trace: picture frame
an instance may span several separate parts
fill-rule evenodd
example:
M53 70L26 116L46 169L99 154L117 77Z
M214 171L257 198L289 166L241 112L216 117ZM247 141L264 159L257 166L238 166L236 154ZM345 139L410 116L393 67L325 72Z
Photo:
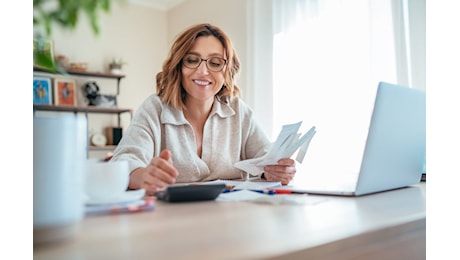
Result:
M58 77L54 78L54 105L76 106L76 97L77 93L76 82L74 79L67 78Z
M57 66L55 66L54 49L54 45L52 40L39 37L41 38L34 38L33 41L33 55L34 67L39 67L37 68L52 70Z
M33 78L33 103L36 104L44 104L51 105L53 102L52 95L53 91L51 79L47 77L43 77L35 76Z

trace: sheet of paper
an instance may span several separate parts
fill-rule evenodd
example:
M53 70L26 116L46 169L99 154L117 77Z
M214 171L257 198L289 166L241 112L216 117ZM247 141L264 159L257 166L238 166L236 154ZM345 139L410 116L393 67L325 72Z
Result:
M310 196L305 194L301 195L269 195L251 191L249 190L242 190L238 191L226 193L222 193L217 197L216 201L221 202L235 202L240 201L257 203L262 204L278 205L282 204L299 205L314 205L323 202L327 201L327 198L323 196Z
M207 184L224 183L229 186L233 186L233 189L252 190L259 190L267 188L277 187L282 186L281 182L258 181L251 180L217 180L213 181L205 182L202 184Z
M278 159L289 158L298 150L299 150L295 161L302 163L308 149L309 144L316 132L316 126L311 127L309 131L302 136L298 132L302 122L301 120L300 122L283 126L281 131L268 152L262 157L245 160L235 163L234 167L256 176L263 174L263 166L277 164Z
M259 199L259 198L271 196L272 195L268 195L251 191L249 190L243 190L239 191L225 193L221 193L217 198L216 201L251 201Z

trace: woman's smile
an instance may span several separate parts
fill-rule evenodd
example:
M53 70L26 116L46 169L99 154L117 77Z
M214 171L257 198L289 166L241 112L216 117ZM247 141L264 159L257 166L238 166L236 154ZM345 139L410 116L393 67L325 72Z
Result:
M213 84L210 81L201 79L193 79L192 81L196 84L200 86L207 86Z

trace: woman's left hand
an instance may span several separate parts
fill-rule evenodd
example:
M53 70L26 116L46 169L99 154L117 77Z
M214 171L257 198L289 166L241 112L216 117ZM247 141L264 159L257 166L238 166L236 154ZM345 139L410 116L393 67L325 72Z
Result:
M268 165L264 167L264 176L267 181L279 181L284 185L288 185L290 181L294 178L296 172L295 161L295 160L288 158L283 158L285 159L280 159L276 165Z

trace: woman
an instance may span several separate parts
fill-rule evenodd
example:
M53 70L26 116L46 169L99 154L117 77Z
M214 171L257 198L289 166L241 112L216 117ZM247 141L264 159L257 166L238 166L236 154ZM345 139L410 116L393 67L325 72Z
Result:
M269 139L254 119L252 110L239 98L240 90L234 82L241 65L228 36L218 27L208 24L201 24L191 27L178 36L172 47L160 73L157 76L157 93L148 97L138 109L121 141L114 152L112 160L127 160L131 171L129 185L130 189L146 189L147 194L154 194L172 183L208 181L218 179L236 179L242 177L242 172L233 166L238 161L263 156L271 145ZM294 160L287 158L279 160L278 164L265 166L262 177L270 181L279 181L287 185L296 173Z

